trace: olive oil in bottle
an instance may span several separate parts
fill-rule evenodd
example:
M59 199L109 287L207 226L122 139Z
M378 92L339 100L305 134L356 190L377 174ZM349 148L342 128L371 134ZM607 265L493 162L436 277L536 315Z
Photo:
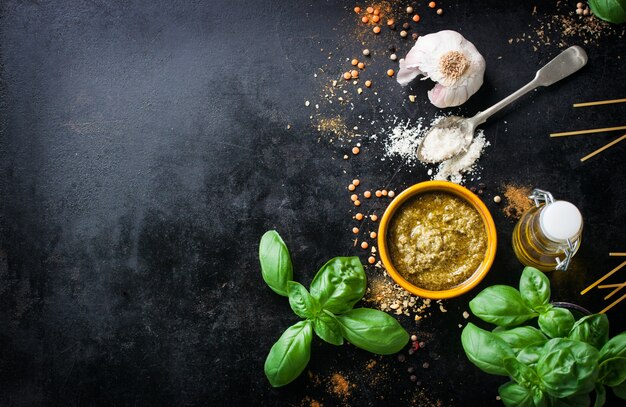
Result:
M529 198L535 201L536 206L524 214L515 227L513 234L513 248L516 255L522 264L534 267L542 271L561 270L566 270L572 258L579 248L583 222L582 216L577 208L571 203L564 201L555 201L549 192L535 189Z

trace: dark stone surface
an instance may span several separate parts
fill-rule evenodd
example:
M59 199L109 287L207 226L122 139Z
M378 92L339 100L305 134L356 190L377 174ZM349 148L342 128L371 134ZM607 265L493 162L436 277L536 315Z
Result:
M404 56L410 44L387 32L376 38L356 25L351 2L300 2L36 1L7 0L1 4L0 273L0 384L2 405L301 405L315 399L327 405L397 405L401 403L457 405L496 404L497 387L505 379L484 374L467 361L458 340L469 295L446 302L447 314L436 310L419 325L405 317L399 320L409 331L427 339L427 347L401 363L393 356L378 358L347 345L337 348L315 339L309 372L282 389L271 389L263 375L263 363L270 346L295 319L284 298L275 295L261 280L257 256L258 239L266 229L277 228L290 247L298 279L307 286L319 266L332 256L361 254L350 241L352 207L344 188L356 176L373 187L385 185L397 191L428 178L425 168L382 159L383 141L362 137L363 153L345 162L342 158L350 145L330 142L316 131L309 116L336 111L366 136L382 131L383 117L431 117L438 111L425 100L430 83L420 82L405 90L383 74L392 64L382 51L393 42ZM495 217L500 243L494 268L477 290L496 283L516 284L520 270L509 241L514 224L491 199L505 181L541 187L578 205L585 217L584 242L570 272L551 275L554 299L576 302L596 312L606 305L598 289L581 298L579 290L620 263L607 252L626 249L625 143L581 165L577 160L616 135L601 135L549 140L549 132L624 124L624 105L573 110L572 102L625 97L623 59L626 49L623 39L611 36L588 43L589 65L577 75L550 88L538 90L483 126L492 145L481 160L486 202ZM533 72L560 50L554 43L534 51L530 41L508 44L508 39L532 33L538 22L529 2L446 2L442 18L421 6L424 18L417 28L421 34L446 28L458 30L478 46L488 62L485 84L457 113L472 114L499 100L532 78ZM345 58L361 55L356 33L374 53L367 63L379 95L364 101L353 92L354 110L322 102L324 80L346 70ZM355 386L346 400L339 399L327 390L329 374L342 371ZM610 312L612 335L625 329L623 304ZM409 380L408 366L415 366L419 387ZM417 104L406 103L408 92L419 95ZM538 15L552 13L553 5L538 8ZM368 210L383 211L383 204L369 204ZM373 358L378 362L374 370L363 368Z

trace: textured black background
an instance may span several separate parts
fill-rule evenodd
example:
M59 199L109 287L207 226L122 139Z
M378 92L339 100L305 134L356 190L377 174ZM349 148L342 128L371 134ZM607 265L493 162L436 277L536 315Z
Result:
M483 374L465 359L458 335L471 294L446 302L447 314L436 311L419 325L407 318L399 319L408 330L427 340L427 348L402 364L393 356L375 359L386 375L374 386L364 366L373 356L347 345L337 348L315 339L309 369L320 384L305 374L287 387L272 390L263 375L263 363L270 346L295 319L285 299L274 294L261 280L257 256L258 239L266 229L277 228L291 249L297 278L307 286L319 266L332 256L363 254L352 246L350 231L354 212L344 188L355 176L374 188L385 185L397 191L428 178L425 168L381 159L384 140L366 137L381 130L384 117L432 117L437 111L424 96L431 83L419 82L407 91L383 74L392 64L383 51L394 42L405 54L410 44L387 32L376 38L366 29L358 31L352 2L137 1L8 1L2 2L0 24L1 68L0 209L0 405L125 405L306 404L307 396L328 405L430 404L457 405L496 404L497 387L505 379ZM624 40L611 36L586 45L590 64L573 78L529 95L483 127L492 145L481 160L486 202L496 221L500 242L495 264L480 288L493 283L516 284L521 268L511 250L510 237L514 224L491 199L506 181L541 187L578 205L585 217L584 242L570 272L551 275L554 299L576 302L598 312L606 303L598 289L583 297L577 292L620 262L607 256L609 251L626 250L626 189L623 184L625 143L581 165L577 159L615 137L609 134L550 140L549 132L624 124L625 105L573 110L572 102L624 97ZM534 71L560 50L555 44L534 48L527 42L512 42L538 21L530 2L444 1L445 16L437 17L420 2L423 15L419 33L455 28L475 43L488 62L484 86L464 107L450 111L469 115L499 100L532 78ZM367 64L380 98L360 99L350 87L355 108L331 106L365 136L347 144L332 142L316 131L309 116L331 108L320 95L322 86L348 68L344 58L361 55L357 32L373 53ZM356 386L345 401L327 392L328 375L339 370ZM613 335L625 329L623 304L609 313ZM360 139L364 150L357 158L341 159L350 146ZM408 381L407 366L417 366L421 388ZM555 12L553 3L537 8L538 16ZM408 92L419 95L416 104L407 103Z

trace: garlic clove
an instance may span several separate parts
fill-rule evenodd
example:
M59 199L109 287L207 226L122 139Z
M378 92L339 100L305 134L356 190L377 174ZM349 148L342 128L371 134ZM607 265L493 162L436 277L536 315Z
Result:
M399 63L400 70L397 75L397 81L403 86L405 86L418 76L423 74L422 72L416 64L411 64L407 63L406 59L401 59Z

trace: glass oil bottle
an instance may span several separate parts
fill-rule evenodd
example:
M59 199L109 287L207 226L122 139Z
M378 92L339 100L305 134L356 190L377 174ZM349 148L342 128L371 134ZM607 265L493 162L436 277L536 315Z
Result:
M577 208L571 203L564 201L555 201L551 193L535 188L529 198L535 201L535 207L523 214L515 227L513 234L513 249L520 262L525 265L534 267L542 271L561 270L566 270L572 258L579 248L583 223L582 216Z

